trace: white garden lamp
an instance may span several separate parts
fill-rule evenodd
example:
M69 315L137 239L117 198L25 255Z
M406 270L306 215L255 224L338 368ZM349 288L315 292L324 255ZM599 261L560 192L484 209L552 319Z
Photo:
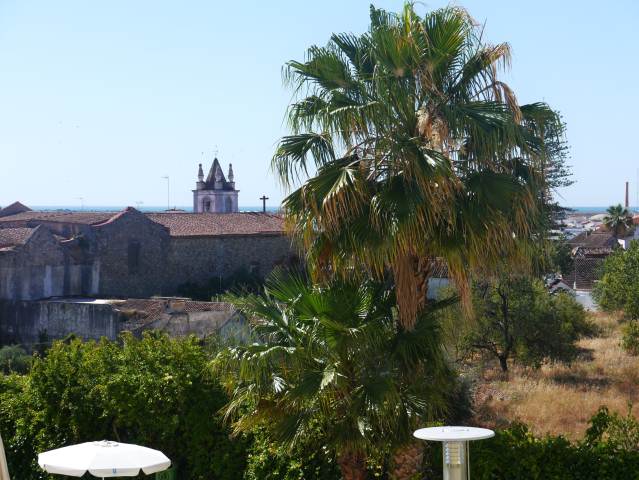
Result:
M113 477L130 477L138 475L141 471L148 475L169 469L171 461L160 451L141 446L108 441L100 441L98 442L89 442L57 449L42 453L38 455L38 462L41 468L49 473L80 477L88 472L93 476L102 478Z
M443 458L443 480L469 480L469 452L468 443L469 441L486 439L494 436L494 432L488 429L459 426L444 426L419 429L413 433L415 437L422 440L435 441L442 442Z

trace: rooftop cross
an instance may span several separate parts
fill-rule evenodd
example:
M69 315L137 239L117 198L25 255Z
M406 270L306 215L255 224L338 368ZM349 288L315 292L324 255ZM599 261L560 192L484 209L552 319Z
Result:
M264 195L259 199L263 201L263 213L267 212L266 211L266 200L270 199Z

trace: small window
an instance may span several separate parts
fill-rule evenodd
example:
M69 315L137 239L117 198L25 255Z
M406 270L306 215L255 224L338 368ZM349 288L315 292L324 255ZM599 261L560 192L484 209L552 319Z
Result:
M141 245L138 240L130 240L128 246L128 268L129 274L134 274L138 273L140 265L140 259Z
M209 198L205 198L203 202L203 212L210 212L211 210L211 201Z
M231 213L233 210L233 202L231 198L229 197L226 198L226 203L225 208L227 213Z

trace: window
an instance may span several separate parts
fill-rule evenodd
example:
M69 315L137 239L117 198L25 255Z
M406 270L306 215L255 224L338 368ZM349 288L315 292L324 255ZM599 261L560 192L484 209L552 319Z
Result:
M129 274L134 274L138 273L140 265L140 257L141 245L138 240L129 240L127 256L128 264L128 270Z
M203 212L210 212L211 210L211 202L210 198L205 198L202 204L202 208Z
M227 213L229 213L233 211L233 202L230 196L226 198L226 202L225 209Z

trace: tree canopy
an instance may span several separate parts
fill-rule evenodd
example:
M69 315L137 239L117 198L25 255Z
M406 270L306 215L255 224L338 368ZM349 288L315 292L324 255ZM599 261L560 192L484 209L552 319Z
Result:
M544 221L540 200L549 187L545 180L551 151L556 153L564 129L560 118L546 103L519 104L513 91L497 75L510 64L510 47L504 43L492 45L484 41L481 28L463 8L449 7L428 12L422 18L408 2L399 14L371 7L369 31L361 35L333 34L326 46L309 48L305 60L288 62L284 76L297 96L287 112L292 133L282 138L271 164L285 186L294 189L283 203L292 230L302 239L316 276L336 273L351 275L360 272L381 276L388 270L393 271L401 324L408 329L413 328L420 309L424 308L433 258L444 258L465 299L470 270L486 269L505 257L524 259L528 242Z

